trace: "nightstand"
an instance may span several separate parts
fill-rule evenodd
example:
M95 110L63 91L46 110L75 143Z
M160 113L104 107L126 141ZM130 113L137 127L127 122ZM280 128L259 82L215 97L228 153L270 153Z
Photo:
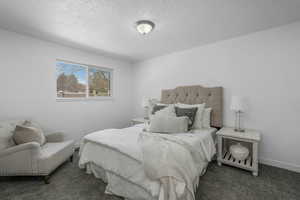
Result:
M131 120L131 124L134 125L144 123L146 120L143 118L135 118Z
M236 132L235 133L234 128L224 127L217 132L218 146L218 157L217 159L219 167L223 164L221 163L241 168L247 170L252 171L253 176L257 176L258 174L258 145L260 141L261 137L259 132L254 130L246 129L245 132ZM249 156L244 160L243 161L239 160L236 160L231 154L229 150L229 147L233 144L237 144L235 143L240 143L244 146L248 148L249 152Z

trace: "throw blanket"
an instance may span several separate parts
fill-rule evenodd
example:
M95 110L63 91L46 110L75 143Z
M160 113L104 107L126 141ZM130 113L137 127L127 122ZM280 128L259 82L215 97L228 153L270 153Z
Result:
M183 200L192 199L199 180L199 175L203 174L209 161L215 153L215 149L214 142L211 136L211 130L196 130L192 133L182 133L169 135L165 134L157 134L145 133L141 130L145 127L137 125L132 127L121 129L110 129L99 131L86 135L83 140L80 149L80 153L79 168L85 168L90 173L95 173L90 167L90 163L97 165L107 172L105 181L108 183L106 192L115 194L130 199L157 199L158 197L165 200L170 199L178 199L181 195ZM166 162L153 167L152 171L147 170L147 176L144 167L150 169L158 160ZM163 154L165 158L159 159ZM176 194L176 198L171 197ZM167 174L171 176L163 176ZM166 150L165 146L169 147ZM149 151L148 156L146 151ZM127 184L123 185L125 181ZM170 163L167 159L171 160Z
M161 185L159 196L159 200L195 200L194 192L196 188L193 186L198 186L192 181L196 180L198 181L197 177L202 173L211 157L204 155L201 146L196 138L192 137L188 134L185 136L180 136L163 134L145 133L146 132L140 134L139 142L141 143L142 150L144 170L147 176L151 179L160 181ZM200 145L190 145L197 143Z

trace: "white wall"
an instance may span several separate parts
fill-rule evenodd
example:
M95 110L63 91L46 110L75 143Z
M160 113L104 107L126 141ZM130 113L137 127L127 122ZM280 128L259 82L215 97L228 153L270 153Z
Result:
M92 131L112 127L124 127L128 125L132 114L132 68L131 64L124 61L113 59L99 55L86 52L47 42L11 32L0 30L0 115L0 120L13 119L32 119L37 121L48 131L63 131L67 133L69 138L78 139L83 135ZM55 65L56 59L62 59L82 63L114 68L114 100L92 101L56 102L56 69Z
M260 158L262 162L293 170L300 172L300 132L299 128L300 120L300 92L299 88L300 82L300 23L295 23L289 25L256 33L249 35L167 55L142 62L136 64L134 72L135 76L135 116L142 115L141 100L143 96L160 98L160 93L161 89L173 88L177 86L199 84L206 86L220 86L224 87L224 117L225 125L233 125L234 115L229 109L230 99L232 95L240 95L246 97L248 104L248 110L245 117L245 127L257 129L262 132L262 142L260 146Z

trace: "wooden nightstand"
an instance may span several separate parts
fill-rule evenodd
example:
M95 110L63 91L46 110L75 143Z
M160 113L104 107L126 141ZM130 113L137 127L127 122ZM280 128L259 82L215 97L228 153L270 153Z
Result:
M143 118L135 118L131 120L131 124L134 125L144 123L146 120Z
M233 128L224 127L217 132L218 144L218 165L220 166L223 164L221 163L241 168L246 170L250 170L254 176L258 176L258 145L260 141L261 137L259 132L254 130L246 129L245 132L235 132ZM236 144L237 143L241 143L241 144L249 149L249 155L247 159L243 161L234 159L230 153L229 148L232 144Z

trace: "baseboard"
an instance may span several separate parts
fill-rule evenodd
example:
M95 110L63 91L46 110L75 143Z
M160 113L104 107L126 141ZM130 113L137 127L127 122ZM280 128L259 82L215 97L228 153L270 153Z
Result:
M270 165L275 167L282 168L287 170L296 172L300 173L300 165L296 165L291 163L288 163L280 161L269 159L261 158L260 157L259 162L266 165Z

